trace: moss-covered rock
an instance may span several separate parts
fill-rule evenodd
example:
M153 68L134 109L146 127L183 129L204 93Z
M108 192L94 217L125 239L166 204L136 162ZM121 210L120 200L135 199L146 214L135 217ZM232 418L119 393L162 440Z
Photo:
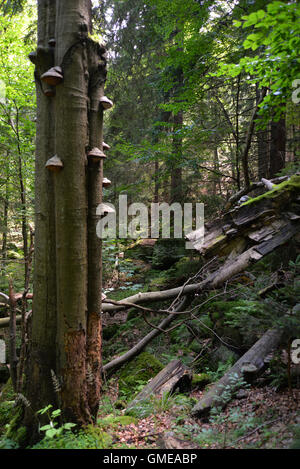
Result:
M152 355L147 352L143 352L138 356L125 365L122 369L119 376L119 389L120 393L127 396L131 398L138 392L140 387L146 384L146 383L163 369L163 365Z
M211 381L211 379L209 375L205 373L200 373L202 374L197 374L193 376L192 383L192 389L200 389L200 390L204 389L206 385L208 385Z

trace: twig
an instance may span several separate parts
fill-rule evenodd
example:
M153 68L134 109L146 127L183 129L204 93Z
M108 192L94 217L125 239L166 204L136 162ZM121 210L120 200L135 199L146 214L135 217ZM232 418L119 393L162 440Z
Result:
M281 419L281 417L265 422L262 424L258 426L254 429L245 435L241 437L232 443L231 446L236 444L241 441L247 438L258 431L260 428L264 427L273 423L275 423Z

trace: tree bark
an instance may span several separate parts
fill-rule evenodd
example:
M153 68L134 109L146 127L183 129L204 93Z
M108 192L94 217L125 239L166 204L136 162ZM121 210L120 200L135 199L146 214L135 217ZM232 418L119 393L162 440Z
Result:
M91 0L79 0L49 1L39 0L38 5L38 42L36 72L35 71L38 105L37 148L36 163L36 220L34 297L31 344L27 370L27 385L26 394L35 411L56 400L51 379L53 372L60 383L59 404L65 419L80 424L90 423L97 413L100 396L101 382L101 244L96 235L96 208L102 199L103 164L87 161L87 151L95 147L102 149L102 128L103 114L99 99L104 93L103 88L106 75L106 62L103 56L105 49L90 38L91 28ZM63 74L63 82L55 87L55 97L47 98L44 93L45 85L41 80L41 75L54 66L61 66ZM56 154L63 163L62 171L54 173L45 168L46 161ZM24 422L29 426L32 421L28 410ZM55 37L56 47L49 47L48 40Z
M48 47L49 39L55 37L55 1L50 2L38 1L38 29L37 60L35 74L37 104L35 174L35 243L33 283L34 299L30 338L29 343L29 356L26 363L26 385L25 394L36 411L56 401L55 393L51 382L51 370L56 370L56 266L55 239L54 188L52 175L45 168L46 161L55 154L54 135L54 100L46 96L43 91L45 87L39 77L53 65L53 57ZM31 409L26 409L24 424L30 428L34 425Z
M285 162L286 140L286 127L285 116L278 122L271 124L271 135L270 158L270 162L269 177L271 178L276 176L279 171L285 167Z

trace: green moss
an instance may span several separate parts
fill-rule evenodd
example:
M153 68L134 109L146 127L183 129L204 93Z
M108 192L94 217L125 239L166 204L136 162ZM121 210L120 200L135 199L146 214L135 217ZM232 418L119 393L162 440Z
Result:
M152 355L147 352L143 352L137 357L128 363L123 367L119 376L119 389L121 394L124 394L133 399L133 394L137 393L140 387L144 385L153 377L157 374L163 369L163 365Z
M32 447L32 449L106 449L112 446L112 437L102 430L101 428L90 425L77 432L68 431L57 437L51 438L45 438L37 444Z
M192 381L192 388L196 388L201 390L204 389L205 386L211 382L211 379L209 375L205 373L201 373L201 374L194 375Z
M124 415L120 416L108 416L102 419L99 419L97 422L98 426L104 428L111 428L113 429L118 427L119 426L126 426L132 424L137 424L138 422L139 421L135 418L127 415Z
M300 189L300 176L296 175L294 175L287 181L285 181L280 184L274 186L273 190L267 192L259 196L254 198L250 198L249 200L242 204L242 206L249 205L253 203L257 203L259 201L263 199L271 199L275 198L285 191L299 191Z
M5 401L0 404L0 427L4 427L7 423L8 424L12 417L12 411L14 407L14 401Z
M2 392L0 396L0 403L6 401L10 401L14 400L15 396L15 395L12 384L11 378L9 378L9 379L2 389Z
M15 441L18 445L18 446L23 447L26 441L27 437L27 429L19 424L22 422L23 414L23 408L20 406L16 406L12 411L12 417L9 423L5 436L8 439Z

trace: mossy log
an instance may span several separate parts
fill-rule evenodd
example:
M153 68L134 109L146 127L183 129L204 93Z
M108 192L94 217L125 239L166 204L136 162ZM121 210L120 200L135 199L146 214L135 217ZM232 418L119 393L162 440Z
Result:
M229 391L237 390L239 381L241 378L245 378L244 373L249 374L251 368L251 374L257 373L265 367L265 357L278 347L282 339L283 334L283 330L274 328L269 330L230 368L230 369L220 380L209 388L209 389L200 400L192 409L192 415L199 417L206 416L210 411L212 407L223 406L230 400L231 392L228 393L228 389L232 387Z
M138 405L139 403L148 399L153 395L161 397L166 393L172 394L175 390L179 390L181 392L185 392L191 389L192 377L192 372L179 360L176 359L172 361L151 380L127 407L127 411L129 411Z
M178 295L189 295L206 289L219 287L233 276L248 267L250 263L257 261L278 247L286 243L300 232L300 175L295 175L289 180L283 182L270 191L224 214L224 216L206 228L204 243L202 241L202 229L194 231L187 236L188 241L192 242L195 248L204 258L208 260L215 256L227 258L224 265L216 272L210 275L202 282L172 289L155 292L138 293L121 301L119 305L108 304L109 300L102 307L103 312L114 312L126 308L126 302L139 304L143 303L161 301L172 299Z

